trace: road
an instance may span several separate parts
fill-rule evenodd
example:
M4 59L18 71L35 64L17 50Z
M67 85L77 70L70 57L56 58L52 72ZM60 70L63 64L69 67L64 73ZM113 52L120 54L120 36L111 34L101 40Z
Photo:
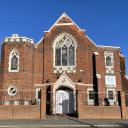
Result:
M56 118L52 119L38 120L0 120L0 127L3 128L7 127L10 128L22 128L20 127L25 128L65 128L63 127L68 128L79 128L88 127L93 128L102 127L106 128L115 127L124 128L128 128L128 120L82 120L71 118L63 118L61 119Z

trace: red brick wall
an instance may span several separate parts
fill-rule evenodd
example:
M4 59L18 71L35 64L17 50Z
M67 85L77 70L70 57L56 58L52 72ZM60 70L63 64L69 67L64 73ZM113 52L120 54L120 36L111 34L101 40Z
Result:
M40 44L39 44L37 48L36 48L38 52L41 51L40 49L44 50L44 58L43 58L44 62L44 68L42 64L42 61L40 61L40 57L39 56L39 60L36 61L37 63L38 64L35 68L35 70L37 70L41 72L43 67L44 76L44 83L46 83L46 80L49 79L50 79L51 84L52 83L56 82L57 78L56 79L57 75L54 73L53 66L53 43L56 37L61 33L66 32L72 35L76 40L78 45L77 49L76 53L77 51L76 61L77 65L76 69L76 73L68 73L67 75L71 78L73 82L78 82L79 79L81 79L83 83L92 83L93 81L93 75L92 77L93 72L92 63L92 59L93 51L89 49L94 48L96 47L86 38L85 39L84 33L80 31L74 26L60 26L62 27L57 27L53 28L50 32L45 33L44 38ZM80 72L81 68L83 71L83 73ZM40 84L40 81L38 77L36 77L36 79L38 78ZM42 54L43 57L43 51L41 54ZM40 68L38 65L41 65ZM44 44L44 48L43 46ZM86 78L88 79L85 79Z
M7 90L7 89L11 84L15 84L17 87L18 91L27 90L32 90L33 88L33 78L34 62L34 53L33 51L34 45L30 43L14 43L8 42L10 43L4 43L3 46L2 64L2 67L1 67L3 71L2 74L2 88L3 90ZM19 53L19 72L9 72L8 69L9 63L9 55L12 49L17 49ZM21 96L19 92L18 95L15 97L13 98L21 98ZM31 97L31 94L28 94L24 97L29 98ZM4 95L7 97L8 97L7 91Z
M78 118L81 119L121 119L121 114L120 110L121 111L119 106L82 106L84 107L80 107L79 111L80 109L78 116L79 114Z
M40 119L40 107L38 106L31 106L30 105L26 106L22 105L18 106L20 105L16 106L9 106L4 105L0 106L0 119Z
M29 98L33 98L34 93L28 92L31 90L35 90L34 85L37 84L46 84L48 79L49 80L48 84L52 86L51 83L55 83L56 82L58 78L56 78L62 74L58 74L54 73L53 60L53 43L56 37L60 34L65 32L71 34L75 39L77 43L76 56L76 73L66 73L69 77L74 83L78 83L79 79L84 84L93 84L94 86L97 84L94 78L96 74L100 74L101 76L102 77L98 79L98 90L101 94L99 98L102 98L102 100L107 97L105 93L107 88L105 84L105 77L106 73L105 68L105 64L104 51L110 51L114 53L114 74L116 77L116 84L117 82L115 89L117 91L122 91L122 87L120 71L121 63L120 54L120 49L111 48L103 47L99 47L93 44L93 42L86 37L84 32L74 25L69 26L69 25L65 26L54 26L51 30L51 31L44 33L44 37L36 47L32 44L27 42L14 43L10 42L6 43L3 43L2 53L1 68L2 72L1 73L1 89L5 90L7 92L3 95L8 98L7 89L9 85L15 83L17 86L18 90L27 90L27 91L26 95L20 95L20 93L18 93L18 95L10 98L22 98L24 97ZM8 65L9 55L10 51L14 48L15 48L19 51L20 59L19 68L20 66L19 72L15 73L9 73L8 70ZM108 108L108 107L92 107L92 110L96 109L96 110L100 111L100 110L108 117L107 113L105 113L105 109L109 112L110 112ZM95 61L96 67L96 71L94 74L93 65L93 58L94 52L98 52L99 55L95 56L96 62ZM77 85L76 88L78 90L82 90L85 94L87 91L88 86L83 86ZM109 107L112 110L117 113L117 117L119 117L117 110L118 110L116 105L115 107ZM72 22L68 19L64 19L64 17L62 20L57 23L61 23L66 22ZM87 113L86 109L80 106L80 112ZM85 97L84 94L82 99L84 102L86 97ZM99 118L100 114L102 117L102 113L101 112L98 116ZM81 73L80 70L84 70ZM88 112L90 112L91 113L90 109ZM44 106L41 107L44 108Z
M126 113L125 117L127 118L124 119L128 119L128 107L126 107Z

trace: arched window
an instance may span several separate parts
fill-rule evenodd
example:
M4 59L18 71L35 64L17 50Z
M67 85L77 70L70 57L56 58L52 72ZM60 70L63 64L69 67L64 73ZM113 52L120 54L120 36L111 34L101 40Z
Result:
M74 50L75 50L73 45L70 45L69 48L69 66L75 65L74 64L74 54L75 54Z
M76 46L74 41L67 35L66 34L62 34L61 38L60 36L59 39L55 42L54 46L55 44L54 48L55 50L54 49L55 53L55 66L75 66L75 50Z
M112 60L111 56L107 56L106 59L106 66L112 66Z
M14 50L11 51L9 57L9 72L17 72L19 69L19 55L18 51L14 49Z
M68 62L67 50L68 50L66 45L65 44L62 48L62 64L63 66L67 66Z

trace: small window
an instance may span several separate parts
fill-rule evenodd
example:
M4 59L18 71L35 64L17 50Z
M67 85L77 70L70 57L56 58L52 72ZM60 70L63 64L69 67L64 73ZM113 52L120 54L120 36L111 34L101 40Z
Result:
M117 104L116 97L115 89L107 89L107 96L108 102L110 106L113 105Z
M18 58L14 55L11 59L11 70L17 70L18 64Z
M37 99L41 99L41 90L42 89L38 88L36 90L36 97Z
M108 93L108 99L110 100L114 100L114 91L113 90L109 90Z
M114 56L112 52L110 51L106 51L104 52L105 60L105 66L110 67L114 67Z
M87 91L88 96L87 97L87 101L88 105L94 105L95 96L95 92L94 92L93 88L89 88Z
M88 93L89 97L89 100L94 100L94 91L93 90L89 90L89 95Z
M109 56L107 56L106 59L106 66L112 66L112 58Z
M15 49L11 51L9 55L9 69L8 67L9 71L10 72L17 72L19 69L19 54L17 50Z

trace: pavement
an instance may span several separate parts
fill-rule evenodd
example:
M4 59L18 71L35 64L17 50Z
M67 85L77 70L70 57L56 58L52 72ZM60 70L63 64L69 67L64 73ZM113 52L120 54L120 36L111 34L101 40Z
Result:
M93 119L87 120L81 120L73 118L51 118L53 119L37 120L0 120L0 127L3 128L87 128L85 127L94 128L109 128L107 127L111 128L113 127L124 128L128 128L128 120L115 120L117 119L111 120L91 120Z

